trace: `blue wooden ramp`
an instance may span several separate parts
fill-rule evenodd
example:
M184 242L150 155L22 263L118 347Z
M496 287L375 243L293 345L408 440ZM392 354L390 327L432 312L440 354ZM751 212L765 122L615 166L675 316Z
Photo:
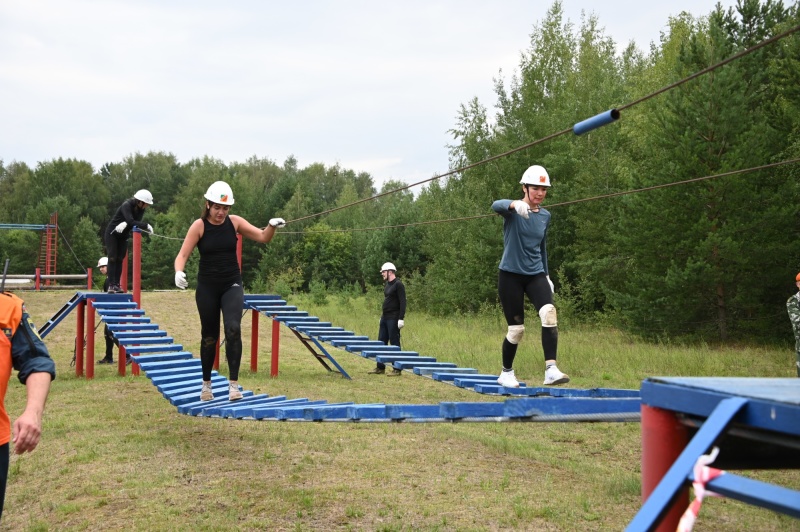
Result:
M276 295L245 295L243 305L245 310L249 310L260 313L275 321L283 322L320 363L326 369L331 372L339 372L344 378L351 379L347 373L315 337L305 334L298 329L298 325L324 327L331 328L331 323L321 323L318 318L310 316L304 311L297 311L296 307L287 305L285 300Z
M352 422L499 422L592 421L607 422L640 421L640 400L623 390L580 390L556 389L522 398L511 398L501 402L444 402L437 404L381 404L329 403L325 400L259 394L240 388L243 398L233 402L228 399L229 381L216 372L212 373L212 390L216 399L203 402L199 400L202 377L201 362L149 318L144 310L139 309L129 294L84 293L80 291L48 322L50 331L83 300L93 299L98 318L107 324L114 336L133 358L159 392L182 414L194 416L277 421ZM327 333L345 332L341 329L309 320L297 321L304 317L287 310L292 314L275 314L292 328L305 328L303 334L310 335L317 328ZM408 357L419 357L418 353L386 349L366 343L376 356L396 357L393 363L404 363ZM266 300L274 306L284 305L277 296L247 296L253 308ZM345 345L355 352L364 353L365 341L361 339ZM258 312L278 312L261 307ZM322 350L318 339L319 334L313 339ZM450 365L437 367L452 370Z
M284 323L321 361L328 360L339 366L321 343L326 343L333 347L391 366L399 370L407 370L410 374L430 378L436 381L488 395L520 397L620 397L640 398L639 390L594 389L590 390L579 390L550 387L529 387L522 381L519 388L507 388L497 384L498 374L482 374L475 368L458 367L456 363L438 361L435 357L421 356L419 352L404 350L335 326L329 322L323 322L283 300L279 296L267 295L245 295L244 308L259 312L270 318ZM309 344L319 349L318 354Z

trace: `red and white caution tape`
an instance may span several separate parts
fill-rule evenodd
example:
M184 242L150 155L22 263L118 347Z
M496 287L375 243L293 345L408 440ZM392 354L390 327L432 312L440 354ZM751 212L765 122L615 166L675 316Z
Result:
M725 471L708 467L716 458L719 452L718 448L714 447L710 454L700 456L697 460L694 467L694 477L693 486L695 494L695 498L684 513L679 522L676 532L691 532L700 510L704 496L722 497L714 492L706 490L705 486L710 481L725 473Z

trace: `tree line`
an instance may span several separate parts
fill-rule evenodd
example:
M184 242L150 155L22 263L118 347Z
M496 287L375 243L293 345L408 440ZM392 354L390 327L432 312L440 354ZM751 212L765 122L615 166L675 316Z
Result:
M784 309L800 264L799 228L800 166L795 164L668 187L658 186L800 158L800 36L793 34L664 93L624 110L619 121L581 136L563 135L483 164L478 163L550 135L597 113L626 105L799 24L798 5L772 1L742 0L735 9L718 8L698 19L685 13L670 19L660 41L644 53L632 43L620 52L594 16L585 17L577 27L565 19L560 1L553 3L544 19L533 24L529 43L512 78L496 77L494 115L477 98L461 105L451 133L450 168L454 173L425 185L417 194L402 189L407 183L388 181L378 191L370 174L318 163L300 169L292 156L281 164L261 157L228 164L208 156L181 163L170 152L137 153L96 170L88 162L63 158L39 163L32 169L22 162L0 163L0 223L44 224L57 211L61 234L59 272L72 273L94 265L103 252L101 233L118 206L141 187L152 191L156 203L145 213L157 236L143 238L143 288L171 288L174 279L172 263L189 224L201 214L205 189L217 179L231 184L236 202L232 211L260 227L277 215L291 221L267 247L245 242L242 271L247 289L253 293L319 290L358 293L378 288L380 264L389 260L397 264L414 308L437 314L474 312L497 304L497 268L503 247L500 217L484 217L494 199L520 197L519 177L531 163L546 166L553 183L545 203L554 215L547 243L560 316L572 323L606 323L649 338L687 338L708 341L783 340L791 333ZM39 235L31 231L0 231L0 258L11 258L11 273L30 273L38 260ZM373 199L320 216L312 215L379 195ZM198 256L187 267L188 278L195 276ZM418 224L471 216L475 219Z

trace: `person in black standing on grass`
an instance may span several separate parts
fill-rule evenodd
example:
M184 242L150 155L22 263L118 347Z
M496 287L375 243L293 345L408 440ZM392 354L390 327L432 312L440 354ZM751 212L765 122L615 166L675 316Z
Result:
M120 283L123 261L127 252L127 242L133 226L143 229L152 234L153 230L151 225L142 221L145 210L148 206L153 204L153 196L148 190L142 189L135 193L133 197L122 203L112 218L105 231L105 243L108 256L108 268L109 286L108 293L123 293Z
M394 264L386 261L381 268L381 274L385 282L384 291L385 297L379 327L378 339L385 344L400 347L400 329L404 327L404 318L406 310L406 297L405 288L401 280L396 277L396 268ZM376 368L368 373L373 374L385 374L385 364L377 363ZM401 375L401 370L395 368L386 376L397 376Z
M97 362L99 364L114 364L113 351L115 344L118 348L119 342L114 337L109 328L107 323L104 323L104 336L106 348L105 351L105 357ZM108 257L101 257L98 262L97 266L102 274L106 276L103 286L103 292L109 292L110 281L107 275L108 267ZM127 361L128 365L132 362L132 358L128 354Z

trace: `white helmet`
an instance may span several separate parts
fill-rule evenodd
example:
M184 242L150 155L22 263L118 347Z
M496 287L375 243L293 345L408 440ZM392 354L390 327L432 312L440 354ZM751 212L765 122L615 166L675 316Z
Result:
M394 264L390 262L387 262L382 265L380 272L386 271L396 271L396 268Z
M523 174L520 183L526 185L532 185L550 187L551 185L549 176L546 170L542 166L534 165L528 168Z
M215 181L208 189L204 197L211 202L224 205L234 205L234 199L231 187L225 181Z
M145 189L141 189L135 193L133 197L138 200L143 202L149 205L153 205L153 196L149 191Z
M101 257L98 261L97 265L98 269L100 267L107 266L108 264L108 258L106 257Z

